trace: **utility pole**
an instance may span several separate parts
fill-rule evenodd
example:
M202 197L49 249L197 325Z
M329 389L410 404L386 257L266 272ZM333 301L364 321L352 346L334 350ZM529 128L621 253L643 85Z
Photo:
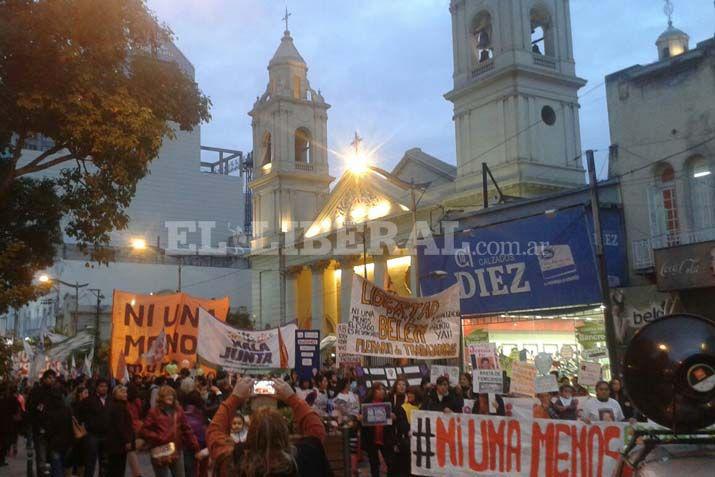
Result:
M182 274L183 256L179 255L180 256L177 256L178 263L177 267L178 277L178 284L177 291L180 292L182 291Z
M101 293L101 290L96 288L92 288L88 290L95 295L97 300L96 303L95 326L94 353L95 360L98 360L98 355L100 340L100 323L101 301L104 297Z
M488 174L488 167L486 163L482 161L482 182L483 204L483 208L489 208L488 187L488 182L487 178Z
M77 280L74 285L68 284L64 282L59 282L62 284L74 288L75 294L75 312L72 321L72 331L76 336L77 331L79 311L79 288L88 286L88 283L82 284L80 285Z
M615 327L613 319L606 260L604 251L602 231L600 217L600 205L596 172L595 167L594 150L587 150L586 153L591 195L591 207L593 218L595 241L599 279L602 296L602 300L604 307L604 316L607 346L609 358L611 365L611 377L617 377L620 375L620 364L618 361Z
M410 184L411 207L412 225L412 233L413 241L412 245L413 253L411 261L412 261L412 268L413 272L412 275L415 279L412 285L413 289L413 296L418 297L421 295L420 290L419 277L420 277L417 246L417 236L416 238L417 230L417 209L416 211L417 203L415 193L415 187L414 178L412 178Z
M363 244L363 261L364 279L368 281L367 258L367 235L366 222L363 222L362 238Z

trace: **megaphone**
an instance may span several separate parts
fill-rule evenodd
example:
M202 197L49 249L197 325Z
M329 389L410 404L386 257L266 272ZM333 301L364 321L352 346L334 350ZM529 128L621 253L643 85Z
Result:
M707 427L715 422L715 324L703 317L687 314L677 314L665 316L646 325L638 331L627 348L623 365L624 385L633 402L649 419L678 433L686 433Z

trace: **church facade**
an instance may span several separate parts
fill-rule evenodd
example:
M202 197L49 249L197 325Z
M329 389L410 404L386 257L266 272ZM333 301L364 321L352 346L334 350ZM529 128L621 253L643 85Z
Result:
M444 97L454 105L457 166L446 163L417 148L409 149L392 172L372 166L350 168L332 188L327 157L328 103L308 82L308 65L298 51L288 30L269 64L269 83L251 111L254 149L253 212L254 223L251 257L253 320L259 328L296 320L301 328L320 329L324 335L332 334L348 314L352 276L358 274L401 295L418 295L418 280L431 271L420 271L412 246L412 237L444 233L443 225L458 214L482 208L484 163L495 178L486 190L490 202L496 193L495 182L504 196L529 198L583 186L585 175L582 167L577 93L586 83L575 74L568 0L452 0L449 6L453 26L454 85ZM359 137L354 144L359 155Z

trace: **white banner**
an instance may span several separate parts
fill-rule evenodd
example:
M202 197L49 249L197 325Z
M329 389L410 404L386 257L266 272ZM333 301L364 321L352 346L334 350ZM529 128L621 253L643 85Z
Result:
M293 345L288 346L289 342L293 344L296 325L292 324L283 327L260 331L239 330L220 321L201 308L199 312L198 342L197 352L199 360L205 365L215 368L220 367L230 370L290 368L294 367Z
M599 423L588 425L578 421L536 419L526 420L496 416L459 414L446 414L437 412L413 411L411 423L411 472L416 475L431 476L471 476L475 475L546 476L565 475L577 477L612 475L619 458L619 452L626 440L626 423Z
M362 366L362 357L359 355L348 354L346 351L347 347L347 341L348 327L347 323L339 323L337 327L336 356L336 367L345 366Z
M436 295L420 298L402 297L384 290L359 276L354 274L352 285L351 305L348 320L347 352L353 354L398 358L427 359L453 358L459 356L460 326L460 286L456 284Z

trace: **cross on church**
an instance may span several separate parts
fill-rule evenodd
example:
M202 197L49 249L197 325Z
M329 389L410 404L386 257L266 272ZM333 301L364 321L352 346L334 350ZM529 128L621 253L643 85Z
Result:
M356 155L360 152L359 151L360 144L363 140L363 139L359 137L357 131L355 131L354 138L350 145L354 147Z
M674 7L671 1L672 0L665 0L664 12L667 16L668 18L668 23L670 27L672 24L672 16L674 11Z
M288 10L286 5L285 13L284 17L282 19L285 23L285 31L289 31L288 28L288 23L289 17L292 15Z

